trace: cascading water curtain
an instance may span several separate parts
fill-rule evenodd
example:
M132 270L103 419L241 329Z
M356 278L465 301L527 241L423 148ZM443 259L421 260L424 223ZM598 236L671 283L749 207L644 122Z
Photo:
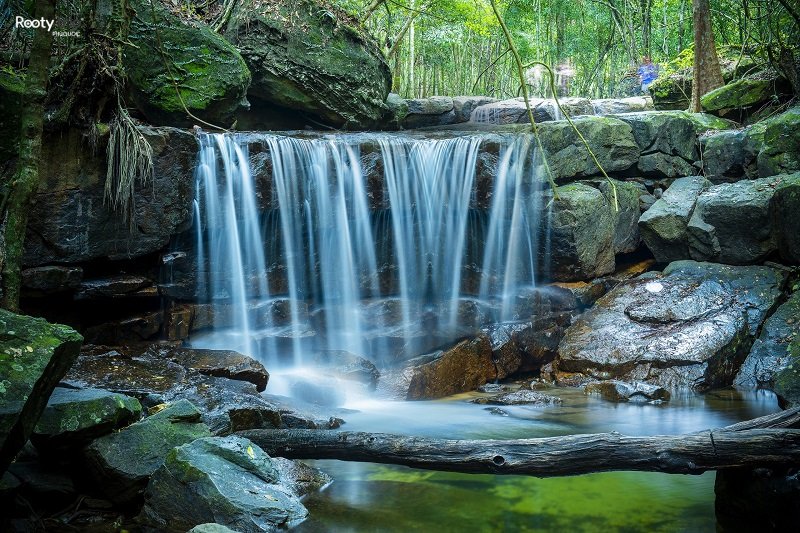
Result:
M267 134L202 136L197 177L197 244L201 291L219 310L219 330L207 343L244 350L272 364L279 360L302 363L304 355L316 350L345 350L382 361L416 354L432 336L443 341L463 335L466 325L461 308L465 300L480 301L494 311L493 320L514 320L515 293L535 282L544 216L537 158L529 135L506 136L470 135L444 139L425 139L395 134L345 134L306 138ZM285 301L289 316L286 324L274 324L269 313L258 312L275 298ZM256 188L247 146L259 146L260 191ZM375 302L391 299L397 312L376 312ZM478 163L486 146L492 146L491 165ZM486 180L491 181L488 194L477 195ZM280 277L272 292L267 278Z

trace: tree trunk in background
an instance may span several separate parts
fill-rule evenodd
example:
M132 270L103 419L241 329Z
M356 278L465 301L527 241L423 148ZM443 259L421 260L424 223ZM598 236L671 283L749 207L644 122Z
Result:
M32 47L25 80L25 98L20 119L21 123L17 168L12 180L5 210L3 214L6 257L2 272L2 283L3 293L2 306L13 311L18 311L21 279L20 273L28 213L31 201L38 188L44 114L44 103L48 80L53 37L52 33L39 28L34 34ZM53 20L55 16L55 0L35 0L34 18Z
M701 112L700 98L710 91L724 85L714 40L710 13L709 0L693 0L694 50L693 83L690 111Z

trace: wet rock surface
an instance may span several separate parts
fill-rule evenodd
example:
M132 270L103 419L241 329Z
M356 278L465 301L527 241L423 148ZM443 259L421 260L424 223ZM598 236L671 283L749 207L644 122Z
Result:
M201 438L212 436L208 427L200 421L202 414L196 407L186 400L178 400L141 421L124 428L120 431L100 438L91 443L84 452L89 472L96 485L106 497L119 504L128 504L138 501L151 476L162 463L169 452L174 448Z
M568 328L560 345L556 364L559 371L581 373L602 379L615 378L630 379L672 387L679 385L701 388L729 385L748 352L758 328L777 303L784 280L783 274L768 267L735 267L690 261L679 261L671 264L661 273L650 272L618 286L598 301L594 307L582 315Z
M132 350L97 347L79 358L64 379L68 385L84 388L89 387L100 388L132 396L138 399L147 407L183 399L190 401L202 412L202 421L208 425L215 434L225 434L233 431L256 428L284 427L323 428L331 427L333 416L318 413L312 408L295 408L286 404L280 397L260 394L253 383L220 377L206 376L196 370L182 366L147 349Z
M48 399L56 386L78 356L83 337L69 327L49 323L42 319L23 316L0 310L0 469L2 472L27 442L47 404Z
M201 438L172 450L150 480L145 492L145 505L138 519L147 531L184 532L197 525L213 522L243 533L267 531L292 527L306 518L308 512L300 501L298 492L288 487L280 463L276 463L256 445L241 437L221 437Z
M778 183L771 201L772 224L775 232L776 244L781 257L792 264L800 264L800 219L797 215L800 211L800 171L786 176Z
M658 262L667 262L689 258L687 228L695 206L696 199L711 183L700 175L676 179L659 200L640 217L639 224L642 238L655 257Z
M603 398L612 402L635 401L647 401L651 400L666 401L670 400L670 395L669 391L662 387L640 382L627 382L616 380L608 380L589 383L585 388L585 393L598 393Z
M554 405L558 405L563 402L561 398L535 391L529 390L519 390L514 392L506 393L494 396L477 398L470 402L483 405L502 405L506 406L517 405L536 405L541 406Z
M75 450L81 448L96 438L109 433L116 429L123 427L139 419L142 413L142 406L137 399L121 394L99 389L77 389L57 387L52 394L31 436L31 441L39 450L51 453L61 450Z
M774 312L764 323L760 336L756 339L750 352L737 375L734 382L737 386L772 388L775 383L775 375L793 364L794 360L800 357L800 292L796 292Z

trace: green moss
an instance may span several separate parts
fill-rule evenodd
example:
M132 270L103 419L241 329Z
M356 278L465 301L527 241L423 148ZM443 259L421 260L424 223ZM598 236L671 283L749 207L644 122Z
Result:
M125 46L123 62L136 103L153 123L181 123L190 121L183 107L205 120L227 126L242 103L251 79L250 72L235 47L204 25L190 26L183 23L159 4L153 7L141 0L132 0L131 5L135 14L131 21L128 39L132 46Z
M0 156L6 159L16 156L17 144L20 128L19 118L21 114L24 90L24 76L11 68L1 68L0 73Z
M767 101L773 93L774 82L770 80L742 79L725 85L706 94L701 97L701 104L704 110L711 111L716 111L726 109L733 109L747 107Z

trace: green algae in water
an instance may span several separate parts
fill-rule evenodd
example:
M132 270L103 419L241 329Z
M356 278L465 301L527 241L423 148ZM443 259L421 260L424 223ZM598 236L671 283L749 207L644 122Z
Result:
M313 495L304 502L312 516L297 531L454 531L551 531L555 532L634 531L666 532L683 531L712 531L715 527L714 504L714 472L696 476L679 476L655 473L618 472L549 479L514 476L474 475L418 471L413 469L368 464L356 465L331 461L319 461L314 464L337 479L326 491Z

